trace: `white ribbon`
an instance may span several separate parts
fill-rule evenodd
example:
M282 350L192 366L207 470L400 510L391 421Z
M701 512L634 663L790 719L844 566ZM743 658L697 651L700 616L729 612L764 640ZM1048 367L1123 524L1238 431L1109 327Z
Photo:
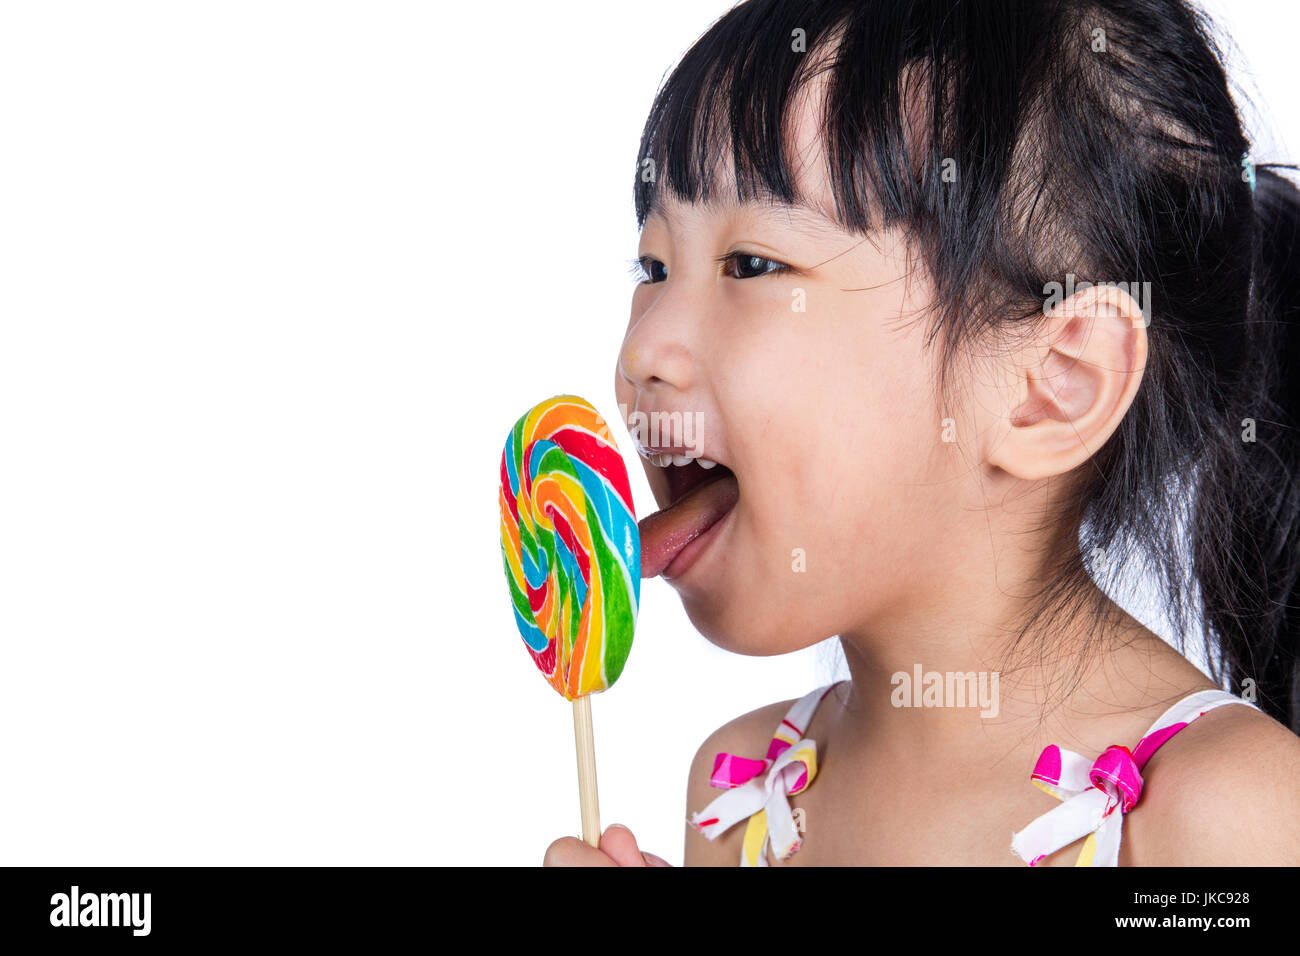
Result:
M756 853L743 852L741 866L768 866L766 855L769 845L777 860L784 860L797 851L801 844L787 797L805 790L816 774L815 741L801 737L773 760L764 760L765 770L741 784L722 793L702 811L692 814L690 821L707 839L712 840L742 820L763 811L765 816L752 821L746 832L746 844L752 839L750 829L760 825L765 833ZM795 789L803 776L802 786Z
M1059 784L1055 785L1042 780L1034 780L1035 784L1063 801L1059 806L1037 818L1020 831L1013 834L1011 849L1030 865L1085 836L1089 837L1076 864L1080 866L1117 866L1124 813L1120 809L1121 797L1113 782L1103 779L1100 789L1091 782L1090 775L1094 762L1072 751L1060 749L1061 767Z

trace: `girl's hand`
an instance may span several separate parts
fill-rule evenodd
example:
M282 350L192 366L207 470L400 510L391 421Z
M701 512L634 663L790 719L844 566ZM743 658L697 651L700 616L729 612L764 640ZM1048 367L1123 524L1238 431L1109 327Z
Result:
M599 848L593 848L577 837L563 837L553 842L547 849L544 857L543 866L625 866L641 867L650 866L667 867L672 865L656 855L640 851L630 830L619 824L611 824L604 832L599 841Z

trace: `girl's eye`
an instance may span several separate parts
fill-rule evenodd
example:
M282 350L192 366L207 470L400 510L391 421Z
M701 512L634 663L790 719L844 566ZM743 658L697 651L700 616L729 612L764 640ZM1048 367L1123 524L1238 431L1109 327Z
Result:
M731 278L744 279L770 274L778 274L790 271L791 267L779 262L759 256L741 252L734 252L717 260L724 264L723 274Z
M644 284L650 284L665 281L667 277L667 268L662 262L650 256L643 256L633 260L631 266L633 278Z
M744 279L792 271L790 266L768 258L742 252L733 252L716 260L723 265L723 275L731 278ZM665 281L669 275L665 264L651 256L643 256L631 261L631 271L634 278L642 284L652 284Z

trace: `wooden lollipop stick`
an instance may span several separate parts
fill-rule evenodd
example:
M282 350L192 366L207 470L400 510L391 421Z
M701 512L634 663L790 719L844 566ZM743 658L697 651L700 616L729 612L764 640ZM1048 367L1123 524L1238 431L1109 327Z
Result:
M599 846L600 828L594 744L590 705L590 694L573 699L573 706L583 841L594 848Z

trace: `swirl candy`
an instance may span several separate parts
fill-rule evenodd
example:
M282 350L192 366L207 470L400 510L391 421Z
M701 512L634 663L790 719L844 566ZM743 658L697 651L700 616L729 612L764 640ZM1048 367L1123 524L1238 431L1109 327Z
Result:
M500 469L501 544L516 623L533 660L555 690L570 701L609 688L620 676L631 648L639 598L641 570L640 541L626 468L604 421L591 404L575 396L563 394L540 403L518 420L506 441Z

